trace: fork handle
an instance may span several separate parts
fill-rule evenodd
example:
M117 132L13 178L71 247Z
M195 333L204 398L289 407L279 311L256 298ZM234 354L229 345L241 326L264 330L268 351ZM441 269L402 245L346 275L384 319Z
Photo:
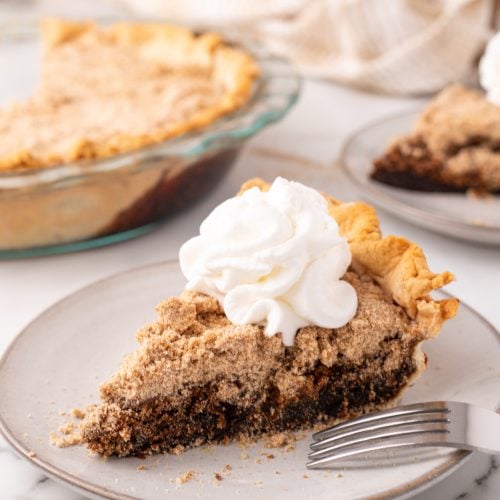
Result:
M456 426L463 426L462 431L465 438L465 443L484 453L493 454L500 454L500 416L490 410L475 406L469 406L462 422L453 420L453 431Z

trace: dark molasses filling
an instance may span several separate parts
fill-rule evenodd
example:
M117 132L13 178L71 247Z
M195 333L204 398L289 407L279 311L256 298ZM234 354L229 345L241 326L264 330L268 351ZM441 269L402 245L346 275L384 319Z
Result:
M499 193L500 189L496 189L489 185L481 176L481 163L476 160L471 152L478 147L484 148L492 154L497 155L500 151L499 144L490 142L481 137L472 137L466 143L450 145L445 155L441 158L432 153L423 139L419 137L410 137L393 144L384 155L374 161L374 167L370 175L371 178L379 182L406 189L419 191L438 192L465 192L470 189L487 192ZM459 173L453 173L447 170L447 162L452 160L459 154L467 153L469 149L468 161L469 165Z
M175 163L175 159L170 157L158 160L156 164L149 164L143 168L165 169L163 176L154 186L130 206L117 215L113 221L96 236L103 236L125 231L158 221L183 209L194 204L213 189L233 165L239 153L239 148L208 154L194 163L184 158L179 158L176 165L169 167L169 163ZM173 175L179 166L183 166L179 174ZM137 175L141 175L140 171Z
M329 368L319 363L307 376L309 382L301 395L291 400L284 399L276 386L268 386L263 399L261 394L255 394L255 399L261 401L255 406L240 406L220 401L217 397L217 384L210 384L193 389L190 397L180 405L172 406L167 398L156 398L131 407L117 405L113 403L90 407L87 411L86 424L82 429L82 436L90 450L108 456L142 456L211 443L223 443L240 438L255 438L264 434L309 428L315 424L334 420L351 418L364 412L384 407L398 396L399 392L406 386L416 370L411 354L416 344L403 343L399 336L382 341L388 349L358 365L336 364ZM388 351L398 352L399 365L386 369Z
M396 144L389 149L385 155L375 160L371 178L377 181L394 186L412 190L435 192L466 192L469 188L484 189L477 171L471 170L454 179L445 173L445 162L434 156L423 141L410 139L402 144ZM456 154L462 150L460 148L456 150Z

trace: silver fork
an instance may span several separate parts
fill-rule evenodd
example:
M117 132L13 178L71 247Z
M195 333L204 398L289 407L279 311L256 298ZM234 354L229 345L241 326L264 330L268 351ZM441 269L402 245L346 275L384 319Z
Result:
M465 403L456 402L436 401L403 406L365 415L324 430L313 435L312 451L308 456L311 461L306 464L311 469L324 467L336 460L354 458L376 452L422 447L449 447L464 450L475 450L491 454L500 454L500 415L492 411Z

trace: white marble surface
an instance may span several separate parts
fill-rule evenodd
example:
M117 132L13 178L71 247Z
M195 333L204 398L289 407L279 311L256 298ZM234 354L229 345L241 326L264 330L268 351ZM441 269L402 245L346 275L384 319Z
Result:
M176 256L179 245L196 231L201 220L213 206L233 193L242 181L256 175L272 178L283 171L296 173L296 177L307 179L309 169L330 169L333 177L327 188L339 198L353 199L357 196L347 185L333 165L342 142L355 128L377 117L415 105L415 100L376 96L325 83L310 81L305 84L302 99L289 117L251 141L231 174L210 196L186 212L166 222L154 233L116 246L74 254L16 261L0 261L0 354L17 333L34 317L52 303L70 292L99 278L135 266ZM404 235L420 243L425 249L431 267L437 270L448 268L456 274L457 281L447 288L481 313L499 329L500 325L500 249L477 246L446 238L402 222L392 216L381 213L384 232ZM477 454L467 464L437 485L415 497L421 500L462 498L492 500L500 499L500 459ZM15 455L0 437L0 499L74 499L82 497L49 479L30 464ZM272 155L280 152L295 158L273 160ZM0 0L0 19L4 1ZM36 374L35 361L32 368Z

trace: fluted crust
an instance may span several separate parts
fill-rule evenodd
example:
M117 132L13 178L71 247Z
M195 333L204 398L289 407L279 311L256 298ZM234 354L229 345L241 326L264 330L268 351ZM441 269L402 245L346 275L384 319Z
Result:
M370 275L393 299L397 304L403 307L409 316L417 321L420 326L426 330L429 337L437 335L445 321L455 316L458 308L458 300L454 298L439 300L434 300L429 294L434 290L439 289L455 279L453 274L447 271L437 274L430 271L423 250L416 244L402 237L392 236L382 237L379 221L375 209L364 202L342 202L324 194L329 204L329 211L338 224L341 235L347 239L352 253L352 266L357 272ZM242 187L240 193L255 186L266 191L270 185L258 178L246 182Z

